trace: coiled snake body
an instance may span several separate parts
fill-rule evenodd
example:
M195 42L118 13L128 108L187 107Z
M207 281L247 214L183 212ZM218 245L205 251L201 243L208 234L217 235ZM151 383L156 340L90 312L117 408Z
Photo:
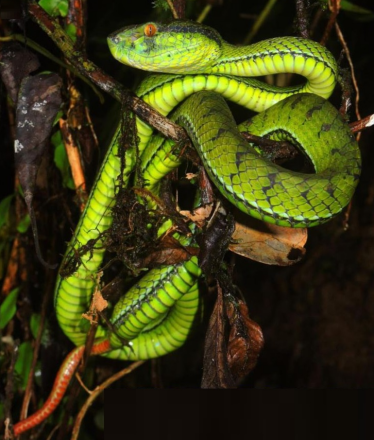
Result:
M137 94L164 115L191 95L174 114L173 119L187 130L211 179L223 195L245 213L268 222L291 227L307 227L321 224L340 212L349 203L358 181L360 170L360 154L356 142L347 125L335 108L326 101L334 89L338 74L336 62L326 49L312 41L291 37L268 40L246 47L236 47L224 42L218 33L209 27L190 22L177 21L167 25L152 23L124 28L107 38L112 55L123 63L145 70L163 73L148 77L139 87ZM197 259L194 255L187 261L171 266L163 266L149 271L114 307L112 322L115 332L99 325L94 353L125 360L144 359L160 356L181 346L187 337L199 304L197 281L201 274ZM111 226L111 209L114 205L116 182L121 170L121 161L118 155L119 132L117 133L107 153L78 226L64 258L65 262L73 257L79 248L90 240L97 240L94 249L81 256L81 264L71 276L58 279L55 298L56 311L59 323L66 335L78 346L85 344L86 331L82 316L88 309L103 256L101 234ZM268 161L244 142L222 96L260 113L249 122L241 126L240 130L277 140L287 139L296 144L311 161L316 174L303 174L286 170ZM180 164L180 156L169 142L155 142L146 148L153 129L137 119L142 174L151 190L163 176ZM33 416L15 425L15 433L20 433L39 423L52 412L67 381L58 377L48 402ZM250 77L281 72L295 73L307 77L304 85L286 88L272 87ZM67 358L58 375L63 377L67 364L72 372L81 358L84 348L79 347ZM135 166L135 151L127 150L123 176L128 177ZM131 342L123 347L122 338Z

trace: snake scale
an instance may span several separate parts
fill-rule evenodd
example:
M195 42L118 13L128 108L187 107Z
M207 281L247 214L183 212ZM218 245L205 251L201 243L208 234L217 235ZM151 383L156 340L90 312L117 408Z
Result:
M237 47L226 43L214 29L194 22L176 21L168 24L152 23L127 27L109 36L108 42L112 55L122 63L144 70L159 73L144 79L136 94L161 113L167 115L184 100L171 118L186 129L210 178L221 193L243 212L264 221L291 227L307 227L321 224L341 212L351 199L359 178L361 162L358 146L344 119L326 99L331 95L338 77L338 67L332 55L323 47L312 41L294 37L275 38L244 47ZM197 281L201 275L197 257L193 256L185 262L151 269L123 296L113 309L111 330L100 324L98 328L93 353L124 360L144 359L161 356L181 346L187 338L199 305ZM112 222L111 209L115 203L116 187L121 170L119 151L120 134L118 130L107 153L95 182L85 209L63 260L65 265L79 253L79 264L75 272L63 278L59 276L56 286L55 304L58 321L65 334L78 346L66 359L58 374L50 397L40 410L14 427L16 435L26 431L44 420L57 406L82 355L87 332L87 323L81 317L88 310L103 258L104 250L101 234L109 228ZM315 168L315 174L304 174L287 170L268 161L255 149L245 143L223 98L230 100L259 113L252 120L241 125L239 130L272 139L292 141L308 158ZM150 143L152 128L137 118L138 146L141 163L140 168L147 188L156 192L158 183L165 175L181 163L180 151L171 142L154 137ZM252 77L283 72L299 74L307 78L305 83L294 87L280 88L268 85ZM123 179L129 181L137 156L133 148L125 152ZM93 239L95 247L84 253L78 251ZM193 244L193 238L181 238L183 244Z

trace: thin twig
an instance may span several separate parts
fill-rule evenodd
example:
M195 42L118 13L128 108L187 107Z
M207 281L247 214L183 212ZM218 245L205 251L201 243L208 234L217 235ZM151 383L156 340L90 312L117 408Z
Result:
M204 8L203 10L198 17L196 21L196 22L200 23L204 23L203 22L211 10L212 9L212 5L211 4L207 4Z
M178 14L174 7L173 2L172 0L166 0L172 13L174 19L176 19L181 18L178 15Z
M77 50L84 51L86 50L86 2L82 0L69 0L68 14L65 19L66 25L72 24L75 26L76 40L74 45Z
M328 41L331 31L335 23L340 10L340 4L341 0L329 0L329 6L331 13L329 20L326 26L324 34L320 42L321 45L325 46L327 41Z
M81 387L85 390L88 395L90 395L92 392L84 383L82 379L80 374L77 371L75 374L76 381L77 380Z
M355 102L355 111L357 119L360 120L361 118L359 110L359 104L360 96L359 89L356 78L354 66L351 58L349 49L347 45L340 27L336 21L335 25L335 29L339 39L342 45L348 62L350 67L351 76L354 89L356 93ZM360 137L360 132L357 137L358 141Z
M80 152L78 147L75 143L69 126L67 121L61 118L60 117L59 123L63 141L71 169L72 173L73 180L75 185L77 195L80 202L80 208L81 212L83 212L88 196L86 189L86 183L84 174L81 162Z
M285 141L277 141L261 137L245 132L240 133L247 142L252 143L261 148L264 154L273 161L282 160L288 160L294 158L298 152L297 148L290 143Z
M19 346L19 340L15 340L12 348L11 355L11 361L7 373L7 377L5 389L4 417L5 421L5 433L4 440L10 440L12 437L11 433L9 429L9 425L11 420L10 411L11 413L11 404L13 399L14 391L14 369L16 361L18 357L19 351L18 352Z
M373 114L354 122L350 124L350 128L353 133L356 133L368 128L374 126L374 114Z
M257 33L260 28L267 17L269 15L277 0L268 0L268 1L253 25L251 30L246 37L243 42L244 45L249 44Z
M20 237L21 233L17 233L12 244L10 255L7 265L6 272L1 290L1 295L4 296L8 295L12 289L21 284L27 280L26 261L26 256L25 249ZM18 180L16 177L15 188L17 188L16 184Z
M33 386L35 382L34 380L35 370L37 362L46 318L48 305L49 306L51 295L55 281L55 274L50 271L46 271L45 293L43 297L41 309L41 316L38 330L33 349L33 357L24 395L20 416L20 421L24 420L27 416L28 408L31 397L32 391Z
M124 369L112 376L100 385L95 388L91 393L82 407L76 418L72 433L71 440L77 440L82 422L85 415L88 409L92 404L97 397L107 388L113 383L118 380L124 376L129 374L147 361L137 361L132 364L128 367Z

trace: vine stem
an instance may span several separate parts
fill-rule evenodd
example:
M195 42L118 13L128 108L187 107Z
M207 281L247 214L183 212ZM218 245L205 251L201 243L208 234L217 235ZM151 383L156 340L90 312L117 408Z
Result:
M40 321L36 338L34 343L33 352L33 356L30 370L27 382L23 401L21 411L20 421L24 420L27 416L27 413L30 400L34 383L34 379L37 362L46 318L48 305L53 291L54 285L55 280L54 273L50 271L46 271L46 285L45 294L43 295L43 299L41 308Z
M124 369L112 376L100 385L95 388L91 393L82 407L76 418L72 433L71 440L77 440L79 433L82 421L88 409L92 404L97 397L107 388L113 383L123 377L129 374L147 361L142 361L138 361L133 363L128 367Z

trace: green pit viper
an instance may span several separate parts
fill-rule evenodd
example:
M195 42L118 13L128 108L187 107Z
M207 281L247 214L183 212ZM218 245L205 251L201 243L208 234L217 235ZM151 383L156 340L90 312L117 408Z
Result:
M214 29L194 22L176 21L169 24L153 23L127 27L109 36L108 42L111 53L120 62L143 70L160 73L143 80L136 94L162 114L167 116L180 102L185 101L174 113L172 119L186 129L210 178L221 193L238 208L253 217L279 225L293 227L309 227L324 223L343 210L352 197L360 175L360 153L355 139L346 123L335 108L326 100L332 93L338 77L338 67L332 55L324 47L312 41L294 37L275 38L245 47L232 46L224 41ZM181 346L189 334L199 303L197 282L201 274L197 257L193 255L188 261L152 269L138 281L114 307L111 320L112 330L99 325L92 353L125 360L146 359L163 355ZM121 172L121 160L118 154L121 134L117 131L96 179L87 204L62 263L74 258L80 248L91 240L95 241L95 248L80 256L80 265L73 274L65 278L59 277L56 285L55 304L58 322L66 334L77 347L66 359L58 374L52 393L43 407L31 417L15 425L15 434L20 433L38 424L52 412L59 402L73 372L81 359L87 332L81 316L88 310L104 254L101 236L112 224L111 209L115 202L117 180ZM308 157L315 169L315 175L292 172L270 162L244 141L223 97L259 113L250 121L241 125L239 130L272 139L291 141ZM139 142L140 167L147 188L156 192L158 182L181 162L181 154L172 144L157 137L149 142L153 129L137 118ZM278 88L248 77L282 73L294 73L306 77L306 83L294 87ZM123 179L129 179L136 162L135 148L125 152ZM180 238L182 244L193 244L193 238Z

